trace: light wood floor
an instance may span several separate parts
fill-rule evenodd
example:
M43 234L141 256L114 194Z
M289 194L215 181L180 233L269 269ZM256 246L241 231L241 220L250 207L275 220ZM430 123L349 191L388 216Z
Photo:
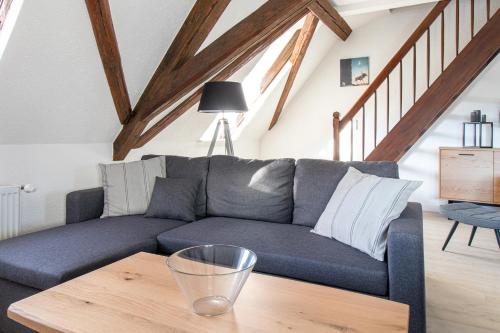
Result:
M473 332L483 333L490 332L500 332L500 252L493 231L488 229L478 229L471 247L467 246L472 226L460 224L444 253L441 248L453 223L435 213L426 213L424 219L424 228L427 304L427 325L429 333L439 333L458 332L462 333Z

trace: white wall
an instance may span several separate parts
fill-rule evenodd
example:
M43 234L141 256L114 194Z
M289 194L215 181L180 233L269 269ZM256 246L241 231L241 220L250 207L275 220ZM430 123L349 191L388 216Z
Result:
M23 193L21 214L22 218L21 232L25 233L53 226L65 224L65 194L74 190L99 186L100 181L97 170L97 164L101 162L109 162L112 151L111 144L33 144L31 145L0 145L0 184L19 185L30 183L38 189L33 193Z

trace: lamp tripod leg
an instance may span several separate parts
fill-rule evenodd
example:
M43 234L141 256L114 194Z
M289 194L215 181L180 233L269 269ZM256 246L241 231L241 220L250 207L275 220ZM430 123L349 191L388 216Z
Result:
M217 123L215 131L211 142L207 156L209 157L212 156L215 145L217 140L218 134L220 127L221 122L220 119Z
M234 156L234 150L228 121L224 118L223 120L224 124L224 131L226 147L226 154L230 156Z

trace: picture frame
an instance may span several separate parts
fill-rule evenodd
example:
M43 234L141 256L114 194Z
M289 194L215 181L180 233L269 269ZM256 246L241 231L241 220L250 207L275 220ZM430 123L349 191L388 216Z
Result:
M355 58L341 59L340 61L340 87L369 85L369 57L359 57Z

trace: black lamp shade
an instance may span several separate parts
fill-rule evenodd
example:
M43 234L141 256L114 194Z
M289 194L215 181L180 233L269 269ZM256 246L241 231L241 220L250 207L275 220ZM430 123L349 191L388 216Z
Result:
M198 112L210 113L227 112L237 112L239 113L248 111L243 92L241 83L237 82L221 81L214 81L205 83L198 109Z

